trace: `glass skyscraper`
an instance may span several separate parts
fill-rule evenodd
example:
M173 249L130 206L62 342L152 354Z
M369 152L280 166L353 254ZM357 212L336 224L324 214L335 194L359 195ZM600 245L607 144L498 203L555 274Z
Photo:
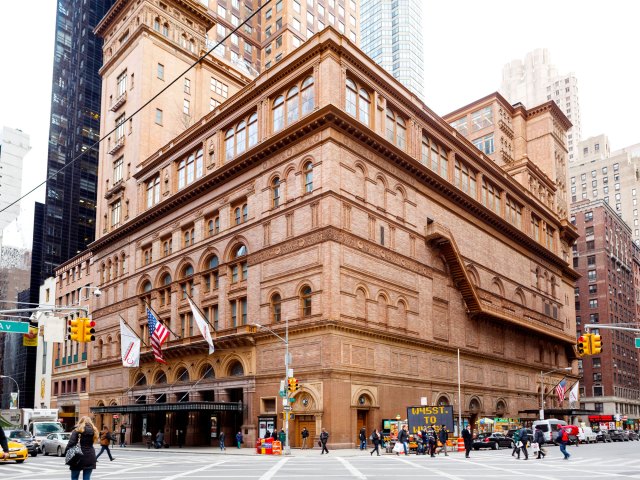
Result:
M420 0L361 0L360 9L361 49L411 91L422 99L424 95L424 69L423 46L422 17L422 5Z

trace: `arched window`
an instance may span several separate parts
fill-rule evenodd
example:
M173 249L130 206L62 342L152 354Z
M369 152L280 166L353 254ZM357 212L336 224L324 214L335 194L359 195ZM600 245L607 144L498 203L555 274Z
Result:
M134 382L134 386L143 386L147 384L147 380L145 375L143 373L139 373Z
M143 284L143 286L142 291L145 293L150 292L152 289L153 288L151 282L147 281Z
M181 277L184 281L180 283L180 285L182 292L182 298L183 300L192 295L194 281L193 279L194 271L193 267L189 264L188 264L183 267Z
M215 375L214 371L213 366L209 365L204 365L201 369L199 374L199 378L204 379L208 379L215 378Z
M272 207L275 208L279 206L280 202L280 181L279 177L275 177L272 181L271 183L272 203Z
M171 305L171 287L172 279L170 273L166 273L161 277L159 294L160 300L160 306Z
M406 145L406 124L404 120L394 112L388 108L386 114L386 127L387 139L398 146L399 148L404 149Z
M257 113L253 113L249 118L248 125L248 148L258 143L258 136Z
M160 30L160 20L157 16L154 20L154 30L159 32Z
M314 93L314 81L313 77L307 77L302 84L302 99L301 97L302 105L302 115L309 113L314 109L315 102Z
M307 317L311 316L312 312L312 291L310 286L304 286L300 292L300 317Z
M244 152L246 148L246 121L241 121L236 128L236 154L240 154Z
M347 78L346 83L346 112L352 116L357 118L357 104L358 90L356 85L351 79Z
M186 159L183 159L178 162L177 166L178 188L181 189L203 175L203 149L199 148L198 150L189 154Z
M164 22L162 30L162 34L166 37L170 36L169 35L169 24Z
M246 280L248 275L248 270L246 257L247 253L247 247L241 244L234 249L232 256L230 268L231 270L231 284Z
M363 123L369 125L370 115L370 110L371 102L369 93L364 88L360 87L351 79L347 78L346 83L346 112L356 118Z
M465 164L456 159L455 163L454 180L454 185L476 200L477 197L476 173Z
M180 44L183 48L187 48L187 38L185 34L182 34L180 38Z
M281 298L280 294L276 293L272 295L270 303L271 309L271 319L272 323L276 323L280 322L281 318Z
M189 373L187 369L183 368L177 373L176 377L178 382L188 382L190 379Z
M151 208L155 204L159 203L160 199L160 175L156 175L156 176L147 182L146 186L147 208Z
M287 102L286 106L287 110L287 125L297 120L299 116L299 112L298 95L299 91L297 86L294 86L288 91L287 96Z
M227 130L225 137L225 160L231 160L234 156L234 133L235 133L233 128Z
M195 53L196 50L195 43L194 39L190 39L189 42L189 48L190 52Z
M162 371L161 371L156 375L154 383L157 384L166 384L167 382L166 374Z
M276 132L280 130L284 127L284 96L280 95L275 100L273 104L272 112L273 124L273 131Z
M209 271L205 273L204 277L205 283L205 287L206 291L213 291L219 287L219 273L218 269L219 263L218 257L216 255L212 255L209 259L207 265Z
M231 367L229 371L231 377L232 376L244 376L244 370L241 363L239 362L235 362Z
M304 191L308 193L313 191L313 165L311 161L305 163L303 169L303 173L305 190Z

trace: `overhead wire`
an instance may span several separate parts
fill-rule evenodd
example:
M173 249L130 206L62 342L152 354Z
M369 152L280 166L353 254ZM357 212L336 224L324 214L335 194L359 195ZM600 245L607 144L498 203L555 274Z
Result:
M272 0L266 0L266 2L262 5L237 26L205 53L201 56L184 71L147 101L130 115L101 137L85 150L80 153L70 161L51 174L42 182L17 199L0 210L1 213L19 202L44 185L82 157L93 150L110 135L116 131L120 126L131 119L159 97L163 93L177 82L192 69L205 59L217 48L233 35L256 15L260 13Z

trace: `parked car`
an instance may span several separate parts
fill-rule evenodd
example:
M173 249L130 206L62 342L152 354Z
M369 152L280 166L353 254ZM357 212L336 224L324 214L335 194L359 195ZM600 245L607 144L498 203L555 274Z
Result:
M611 436L607 430L601 430L597 432L596 433L596 441L599 442L608 443L612 442Z
M610 436L612 441L621 441L619 442L628 441L629 438L627 433L627 435L624 434L623 430L618 429L614 429L609 431Z
M496 439L491 437L492 434L488 433L479 433L476 438L473 439L473 449L478 450L482 448L490 448L493 450L498 450L498 444Z
M23 463L28 456L28 452L26 447L21 443L8 439L9 455L7 459L0 457L0 462L14 461L17 463Z
M29 454L34 457L38 455L38 447L32 435L26 431L21 429L15 430L6 430L5 432L7 439L23 444L26 447Z
M640 441L640 436L633 430L627 430L629 435L629 440L633 440Z
M533 433L532 429L526 428L527 435L527 439L528 443L532 443L533 441ZM507 432L506 436L511 439L513 438L514 433L521 429L511 429Z
M596 434L590 427L581 427L577 430L579 432L577 436L579 443L594 443L597 441Z
M43 452L45 456L50 454L54 454L58 456L63 456L68 442L72 433L50 433L44 440L41 447Z
M513 442L512 438L507 437L504 433L498 432L493 432L489 438L493 440L498 444L498 448L513 448Z

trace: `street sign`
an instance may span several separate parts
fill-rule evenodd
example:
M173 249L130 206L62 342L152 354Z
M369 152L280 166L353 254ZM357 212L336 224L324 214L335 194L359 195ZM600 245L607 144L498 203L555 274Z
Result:
M635 338L635 348L640 348L640 338Z
M286 396L286 392L284 390L280 390L279 392L279 396L281 397L285 397Z
M27 322L3 321L0 321L0 332L9 333L23 333L21 334L29 333L29 323Z
M287 405L288 406L283 406L283 410L287 411L291 410L291 406Z

